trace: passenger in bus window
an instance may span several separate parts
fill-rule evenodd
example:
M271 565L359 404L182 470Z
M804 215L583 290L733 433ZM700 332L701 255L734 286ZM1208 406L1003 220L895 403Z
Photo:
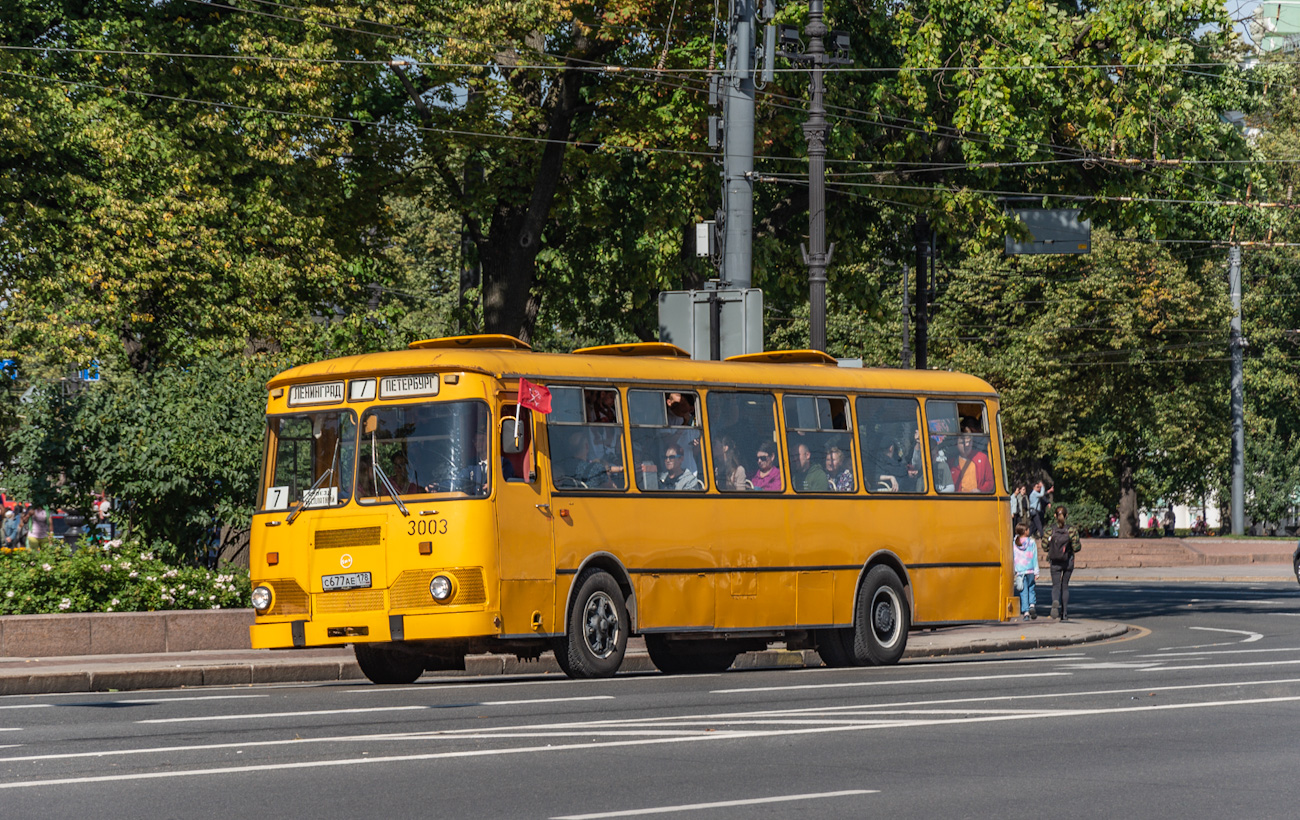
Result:
M617 390L589 390L585 392L586 418L589 423L614 423L618 422L617 411Z
M826 468L830 490L834 492L854 492L854 483L850 460L845 452L841 443L836 439L829 443L826 456Z
M778 450L774 442L770 441L759 447L756 453L757 468L752 480L753 489L760 491L779 492L783 489L782 478L777 455Z
M669 426L695 426L695 396L691 394L684 394L680 392L667 392L665 396L667 415L667 422Z
M949 493L954 491L954 472L947 459L947 450L950 445L947 441L952 430L952 423L947 419L932 419L929 423L933 472L936 492Z
M676 445L671 445L665 449L663 457L663 469L658 476L658 488L665 490L683 491L700 489L701 485L696 473L685 469L683 465L683 449Z
M721 489L732 491L742 491L746 489L747 476L745 469L738 456L734 440L728 436L723 436L718 442L714 459L717 486Z
M564 454L553 463L553 480L556 487L560 489L591 488L606 486L608 479L606 467L600 462L589 459L590 441L586 430L574 430L564 441Z
M829 487L828 475L822 467L816 464L810 446L804 442L800 442L794 448L792 464L792 479L793 485L798 492L826 492Z
M910 481L914 482L914 488L916 492L925 492L924 457L919 427L915 427L913 431L913 451L906 469Z
M952 466L952 480L959 493L992 493L994 488L994 481L991 467L987 456L974 448L974 422L964 423L961 432L957 438L957 463Z
M412 480L408 457L404 451L397 451L392 457L388 476L391 483L400 495L404 495L424 492L420 485Z

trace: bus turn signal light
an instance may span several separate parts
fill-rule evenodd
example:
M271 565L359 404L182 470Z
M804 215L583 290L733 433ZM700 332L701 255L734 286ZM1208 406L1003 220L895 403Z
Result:
M431 555L432 551L432 541L425 541L418 544L420 555Z
M268 552L266 555L267 563L269 566L273 566L278 565L279 559L278 552Z

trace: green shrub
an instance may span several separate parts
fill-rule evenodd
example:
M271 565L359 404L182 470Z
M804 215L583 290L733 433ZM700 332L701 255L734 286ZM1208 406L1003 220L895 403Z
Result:
M60 543L35 550L0 554L0 614L42 614L66 612L117 612L196 609L249 608L250 585L247 570L227 566L215 571L188 565L179 566L162 560L153 549L147 549L141 544L113 540L97 546L84 541L75 552Z

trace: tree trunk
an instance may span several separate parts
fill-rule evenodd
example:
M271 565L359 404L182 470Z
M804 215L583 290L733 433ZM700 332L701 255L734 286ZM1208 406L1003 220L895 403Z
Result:
M1121 458L1119 462L1120 466L1120 495L1118 507L1119 525L1119 537L1124 538L1137 537L1140 533L1140 523L1138 519L1138 502L1133 468L1128 458Z

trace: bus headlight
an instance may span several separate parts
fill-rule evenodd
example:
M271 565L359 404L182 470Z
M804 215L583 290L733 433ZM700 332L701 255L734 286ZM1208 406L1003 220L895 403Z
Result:
M273 593L271 588L265 585L254 588L251 594L251 601L253 608L259 612L264 612L270 608L273 598Z
M444 575L437 575L430 581L429 588L430 593L434 600L440 602L445 602L451 597L453 588L450 578Z

